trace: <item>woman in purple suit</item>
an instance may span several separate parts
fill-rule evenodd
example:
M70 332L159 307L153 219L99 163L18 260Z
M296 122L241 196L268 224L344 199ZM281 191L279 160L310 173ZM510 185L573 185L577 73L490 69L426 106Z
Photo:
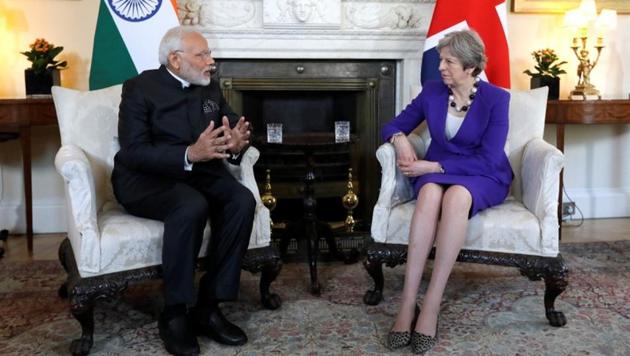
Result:
M502 203L507 196L513 174L504 150L508 129L509 92L478 79L486 64L484 44L476 32L464 30L447 34L437 46L440 57L439 69L442 81L426 82L421 93L395 118L382 128L382 137L394 145L399 169L409 178L417 193L416 207L411 221L405 279L399 312L387 340L388 348L395 349L411 344L414 353L425 353L437 343L438 318L443 292L457 256L465 240L469 219L481 210ZM418 159L406 135L426 120L432 138L424 159ZM434 242L436 247L435 261L430 281L419 312L416 306L416 300L423 269Z

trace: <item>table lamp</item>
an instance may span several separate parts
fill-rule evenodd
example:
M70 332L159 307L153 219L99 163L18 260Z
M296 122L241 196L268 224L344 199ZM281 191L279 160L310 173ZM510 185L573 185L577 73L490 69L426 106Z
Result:
M602 9L598 17L595 0L582 0L579 7L565 12L564 21L565 26L573 28L577 30L574 36L573 35L571 48L579 62L577 70L578 80L576 87L570 94L570 99L589 99L594 98L601 99L600 93L590 81L590 75L592 71L597 64L603 48L603 32L608 29L612 29L616 27L617 19L617 14L615 10ZM587 45L589 34L589 30L596 32L596 41L594 47L597 52L594 60L592 60Z

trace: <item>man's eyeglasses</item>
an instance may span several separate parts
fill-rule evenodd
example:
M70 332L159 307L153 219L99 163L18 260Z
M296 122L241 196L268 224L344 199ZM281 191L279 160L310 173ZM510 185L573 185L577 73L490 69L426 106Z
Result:
M197 53L185 52L187 51L181 50L176 50L173 52L180 53L187 53L192 55L198 59L201 60L207 60L211 58L211 52L209 51L205 51Z

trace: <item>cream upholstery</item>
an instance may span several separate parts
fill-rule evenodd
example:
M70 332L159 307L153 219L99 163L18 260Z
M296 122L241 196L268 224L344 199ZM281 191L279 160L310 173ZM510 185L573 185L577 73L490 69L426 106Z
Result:
M508 140L506 150L515 176L510 195L503 204L484 210L471 219L464 249L495 252L501 252L554 257L558 255L558 233L557 204L559 184L559 175L564 163L564 156L560 151L543 140L547 93L548 87L525 91L511 91ZM378 201L374 208L372 224L372 237L377 242L395 244L407 244L411 216L416 200L411 200L411 190L408 182L395 165L395 151L391 144L385 143L377 151L377 156L382 168L382 180ZM429 142L427 132L422 132L421 136L411 135L416 146L421 148L418 153L421 157Z
M137 217L127 214L114 198L109 178L113 167L113 157L119 148L117 138L118 109L122 86L118 85L104 89L84 92L54 86L52 92L58 118L62 145L55 159L55 167L66 183L66 198L68 206L68 235L81 277L88 277L161 264L161 255L163 226L161 222ZM257 202L255 219L249 249L269 246L271 233L269 211L261 202L253 171L253 167L260 154L253 146L245 152L239 167L225 163L233 175L251 190ZM210 234L210 227L206 226L201 252L205 252Z

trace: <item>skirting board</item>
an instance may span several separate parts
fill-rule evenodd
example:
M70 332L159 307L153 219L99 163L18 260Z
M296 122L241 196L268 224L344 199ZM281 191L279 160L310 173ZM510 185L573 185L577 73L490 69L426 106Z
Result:
M33 229L34 233L54 233L65 232L67 228L65 210L65 203L62 201L39 202L33 201ZM26 231L25 207L23 202L3 202L0 206L0 228L9 230L11 234L24 234Z
M630 217L630 187L624 188L602 188L580 189L567 189L563 199L564 203L572 200L581 211L585 219L594 218L607 218ZM579 213L575 214L572 219L579 218Z
M603 218L630 217L630 187L626 188L566 189L568 195L582 212L584 218ZM54 233L67 231L66 224L65 205L63 201L38 202L33 201L33 227L35 233ZM26 229L24 206L22 202L3 202L0 206L0 228L9 230L13 233L25 233ZM569 201L565 193L564 202ZM572 218L580 217L576 215Z

